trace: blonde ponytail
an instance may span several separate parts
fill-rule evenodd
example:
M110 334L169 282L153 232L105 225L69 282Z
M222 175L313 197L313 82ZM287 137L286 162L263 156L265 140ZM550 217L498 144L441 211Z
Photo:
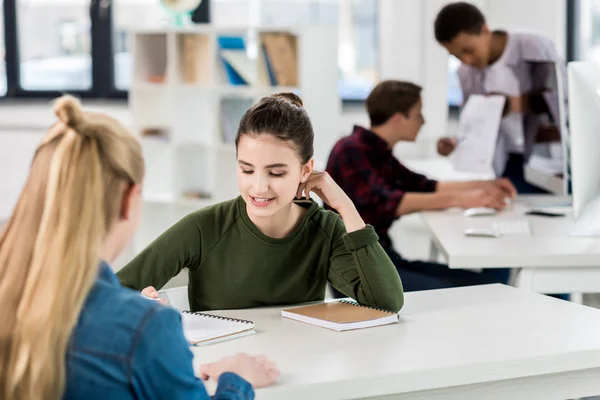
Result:
M83 112L77 100L70 96L63 96L54 103L55 113L59 120L49 131L38 148L32 164L30 174L10 220L0 238L0 361L0 398L20 400L55 399L62 397L65 381L65 356L70 336L77 321L84 302L98 272L99 254L103 239L119 215L121 195L124 185L141 183L145 171L139 144L132 135L115 120L103 114Z

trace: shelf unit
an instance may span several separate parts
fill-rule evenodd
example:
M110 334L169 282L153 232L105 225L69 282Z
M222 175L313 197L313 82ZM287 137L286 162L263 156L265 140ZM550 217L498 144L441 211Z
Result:
M245 110L260 99L273 93L291 91L300 95L311 118L315 132L315 159L317 165L323 167L330 149L340 133L341 102L337 90L339 71L337 64L337 31L335 27L306 26L263 29L259 27L233 28L199 25L184 28L138 29L132 32L133 43L134 75L129 100L134 129L140 136L147 165L145 201L149 203L188 207L195 204L199 207L237 196L235 149L233 140L239 119ZM233 38L244 41L247 56L241 60L242 72L248 85L232 84L224 67L225 50L221 48L223 38ZM277 40L288 40L287 52L274 47L284 55L277 60L287 66L278 80L286 85L271 86L274 73L268 74L266 45L277 46ZM269 66L272 72L275 68L271 58Z

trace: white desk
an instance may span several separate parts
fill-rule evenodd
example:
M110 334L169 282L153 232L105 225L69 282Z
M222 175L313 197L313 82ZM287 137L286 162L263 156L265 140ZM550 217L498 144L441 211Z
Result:
M221 343L194 348L196 369L203 362L211 362L233 353L264 354L275 361L283 374L275 386L256 391L258 400L279 399L354 399L380 396L384 399L566 399L600 394L600 310L501 285L487 285L432 291L407 293L400 324L355 331L336 332L282 318L278 308L214 312L219 315L249 319L255 322L257 334Z
M438 212L425 212L422 216L432 235L432 249L438 249L450 267L458 269L491 268L519 268L515 282L516 286L539 292L552 293L600 292L600 238L590 238L570 236L569 232L574 223L570 211L563 218L556 218L525 216L524 212L532 206L566 203L567 199L548 196L522 196L510 208L493 217L477 217L467 218L462 215L462 210L450 210ZM470 227L490 227L495 219L529 219L532 232L531 236L505 236L498 238L476 238L463 236L464 229ZM436 253L432 251L432 258L436 257Z

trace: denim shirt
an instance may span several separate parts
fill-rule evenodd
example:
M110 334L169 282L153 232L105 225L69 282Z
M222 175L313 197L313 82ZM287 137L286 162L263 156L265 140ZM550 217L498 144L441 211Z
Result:
M87 298L72 336L66 355L66 383L64 399L84 399L88 400L103 399L119 400L130 399L210 399L201 380L196 377L192 365L193 355L183 333L180 313L157 302L143 298L139 293L122 287L108 265L102 262L98 276ZM250 384L234 373L225 373L220 376L214 399L254 399L254 392Z

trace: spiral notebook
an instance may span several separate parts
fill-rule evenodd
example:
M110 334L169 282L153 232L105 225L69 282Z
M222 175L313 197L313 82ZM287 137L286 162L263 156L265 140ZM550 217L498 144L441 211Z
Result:
M355 302L344 300L340 300L292 309L282 310L283 317L318 326L338 331L342 331L365 328L396 323L400 320L397 313L363 306Z
M251 321L225 317L199 312L182 311L182 319L184 335L190 344L195 345L200 345L211 344L226 340L242 337L255 333L254 328L254 323Z

